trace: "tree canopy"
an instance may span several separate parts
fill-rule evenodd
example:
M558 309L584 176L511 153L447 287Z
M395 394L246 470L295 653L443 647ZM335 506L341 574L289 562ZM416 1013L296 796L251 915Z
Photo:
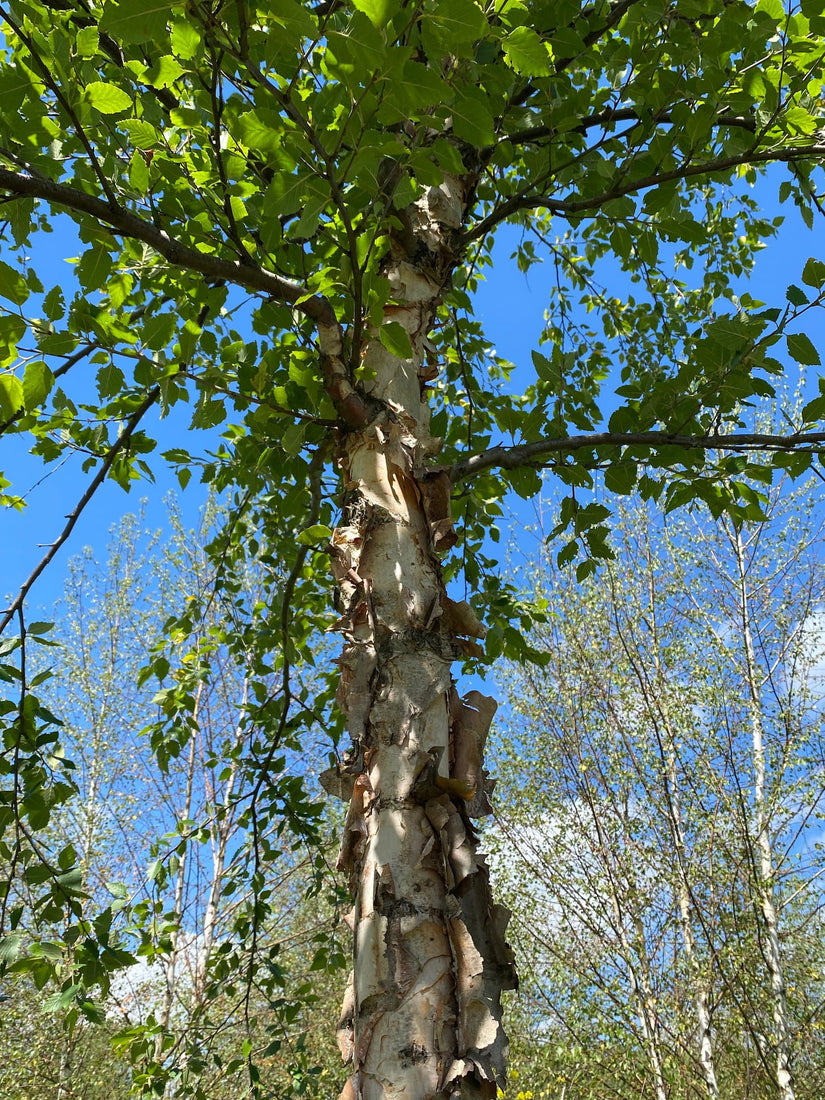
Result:
M779 303L758 303L747 293L747 272L778 221L761 213L753 187L773 187L810 222L819 214L824 15L815 0L620 0L582 4L573 0L343 0L246 2L19 0L0 5L0 188L4 261L0 261L0 435L22 437L46 464L79 451L85 478L63 528L0 618L5 650L3 858L10 881L27 874L38 919L66 918L70 942L88 941L88 960L63 981L65 1004L92 1014L93 991L122 960L106 951L109 924L89 926L75 850L39 844L53 805L72 796L71 772L60 763L58 718L34 693L25 655L47 628L26 621L27 597L102 482L151 479L155 411L190 402L193 425L220 430L213 453L196 455L185 438L161 454L185 485L193 473L227 498L231 516L212 544L212 583L167 624L170 638L200 637L215 591L238 593L247 558L264 571L266 595L227 624L227 643L250 662L253 690L242 716L256 731L249 753L255 813L312 836L314 813L299 784L273 778L280 753L327 713L334 689L328 668L308 689L294 669L316 659L315 634L328 620L329 569L343 651L337 700L353 747L344 752L338 718L326 788L350 801L340 860L355 897L354 980L342 1020L340 1046L352 1069L344 1095L360 1097L493 1096L506 1062L499 994L515 982L504 932L506 913L492 902L471 819L488 808L482 749L495 704L477 691L458 697L450 665L532 655L522 633L534 613L502 582L492 542L506 492L533 497L547 469L567 488L556 531L560 558L586 577L606 554L610 495L638 491L673 508L699 500L736 521L758 518L774 471L804 472L824 443L825 396L812 396L781 435L753 431L746 410L773 391L789 362L818 367L819 353L803 328L825 294L825 262L809 257ZM556 276L541 347L515 368L497 357L473 311L473 292L489 266L498 230L516 227L515 268L552 263ZM182 751L191 732L199 660L152 652L145 665L169 728L156 738L160 768ZM0 908L6 959L17 967L25 912L8 891ZM55 273L45 258L68 239L74 278ZM3 503L22 503L6 475Z

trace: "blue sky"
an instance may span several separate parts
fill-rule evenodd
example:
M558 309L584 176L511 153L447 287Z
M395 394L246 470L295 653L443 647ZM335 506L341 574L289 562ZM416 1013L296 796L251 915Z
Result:
M0 467L13 482L13 491L26 495L27 507L22 513L7 509L1 514L3 555L2 596L15 593L43 553L43 544L51 543L61 530L89 475L82 474L78 455L64 463L46 467L26 453L24 437L7 435L0 450ZM554 272L551 264L538 264L522 275L508 258L518 238L515 230L503 230L496 248L495 260L477 294L478 313L499 354L514 363L530 365L530 350L537 347ZM171 489L178 493L185 520L194 523L205 492L194 477L186 491L181 493L175 476L158 457L152 463L157 483L138 482L128 496L114 482L106 482L86 509L68 542L38 582L30 598L30 610L49 607L60 595L68 557L88 545L102 558L111 525L124 513L137 510L141 497L148 497L147 524L161 527L165 516L163 498ZM792 205L774 208L775 180L761 180L757 187L765 193L767 215L784 214L786 224L758 257L755 275L748 287L751 294L770 303L783 304L787 284L798 280L805 261L811 255L825 256L821 232L807 230ZM64 257L78 254L67 219L62 230L36 240L32 249L32 263L47 286L60 282L69 289L74 277ZM156 431L160 450L179 444L181 434L188 431L190 408L179 404L166 420L149 423L149 431ZM825 319L809 313L808 336L825 352ZM186 443L195 453L214 446L217 434L192 433ZM514 511L516 527L522 527L533 520L535 507L518 502ZM513 381L519 386L518 372Z

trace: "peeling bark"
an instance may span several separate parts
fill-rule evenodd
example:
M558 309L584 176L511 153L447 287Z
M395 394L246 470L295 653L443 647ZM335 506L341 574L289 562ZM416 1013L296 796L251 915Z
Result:
M338 1044L352 1071L341 1100L492 1100L504 1078L508 1043L501 1022L501 990L515 987L512 955L503 937L509 913L491 902L486 863L478 851L469 815L489 812L482 751L496 703L475 691L460 699L452 681L450 666L486 633L469 605L452 601L445 592L438 556L456 542L450 512L450 478L429 464L441 445L431 436L423 383L433 376L425 358L436 308L456 262L455 234L462 224L468 181L448 179L402 213L404 245L397 241L382 270L394 293L383 320L401 323L409 335L413 358L396 358L371 331L361 354L365 378L359 398L370 422L349 421L338 452L344 487L342 522L331 539L332 570L338 585L340 617L334 628L345 636L338 696L353 745L337 768L321 777L327 790L350 800L339 859L353 889L354 970L342 1013Z

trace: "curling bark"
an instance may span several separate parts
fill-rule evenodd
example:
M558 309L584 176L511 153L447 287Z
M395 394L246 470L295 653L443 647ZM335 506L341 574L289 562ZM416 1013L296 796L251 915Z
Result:
M482 751L496 703L476 691L460 699L452 683L451 662L474 651L486 631L467 604L451 601L442 580L439 555L456 541L449 513L450 485L447 474L430 464L441 443L431 436L425 386L434 375L427 361L428 340L437 307L458 259L458 238L472 181L449 177L398 216L403 227L381 271L393 290L383 321L400 323L409 337L413 357L403 360L386 349L375 330L366 335L362 349L363 396L369 422L342 434L338 459L343 481L342 521L331 537L332 569L338 584L341 617L335 627L344 635L339 696L353 744L338 767L323 777L327 789L350 801L338 866L348 873L353 894L354 967L339 1027L339 1046L352 1071L341 1100L492 1100L504 1079L507 1045L501 1022L500 990L515 986L512 958L503 938L508 911L491 903L486 864L477 849L470 818L488 810Z

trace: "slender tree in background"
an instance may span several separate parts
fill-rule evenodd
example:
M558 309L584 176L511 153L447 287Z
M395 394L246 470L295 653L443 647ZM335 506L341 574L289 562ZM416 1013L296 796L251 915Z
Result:
M547 667L523 674L501 768L505 785L495 842L503 876L519 892L532 882L532 907L519 911L517 925L534 1046L519 1033L519 1061L537 1086L557 1079L572 1096L756 1097L819 1096L825 1070L819 1051L822 946L817 823L825 796L821 695L821 537L810 492L773 493L764 525L689 521L664 525L640 505L627 511L617 536L617 561L579 593L570 578L541 570L537 590L555 611L532 639L547 652Z
M67 849L48 857L33 834L72 785L43 758L55 737L53 717L29 691L25 598L107 475L125 485L149 473L153 411L192 401L194 427L223 427L218 451L198 464L185 438L164 453L185 482L197 464L204 480L232 497L234 514L215 550L215 586L232 588L230 563L253 537L283 569L284 583L247 622L260 653L269 638L282 688L265 717L257 801L297 822L307 807L297 789L270 782L270 760L323 712L296 687L295 663L309 657L331 566L343 650L338 698L353 748L338 753L325 785L350 803L339 863L353 890L354 970L339 1033L351 1075L342 1095L367 1100L494 1096L507 1061L499 995L516 981L504 934L507 914L492 902L470 819L488 808L482 748L495 704L478 691L461 698L452 684L452 663L526 654L517 626L531 617L501 582L483 543L510 487L530 498L546 465L570 488L558 534L567 533L561 556L586 576L605 550L607 507L590 499L593 471L603 469L610 493L640 489L673 505L697 498L737 518L759 516L760 498L742 474L769 479L775 467L805 468L822 440L820 397L781 436L746 433L740 407L784 369L769 351L781 338L792 359L818 364L816 348L793 325L822 300L825 264L810 259L780 308L763 309L733 287L775 225L760 216L748 189L764 165L787 164L779 199L796 202L810 222L818 208L823 16L817 4L776 0L566 1L370 0L265 3L15 0L3 5L0 152L6 255L2 276L0 411L5 436L24 437L46 462L79 450L88 478L64 527L0 620L18 656L5 667L16 694L6 707L5 859L14 875L36 863L45 898L86 934ZM472 293L501 226L520 226L519 266L550 260L558 276L545 348L510 381L473 316ZM41 259L72 223L77 289L52 276ZM570 312L573 299L597 313L604 333L584 330ZM622 288L605 288L600 260L624 272ZM461 550L450 514L454 494L461 497ZM445 586L462 570L471 604ZM0 918L14 936L18 910L4 904Z
M77 797L56 808L49 827L63 841L79 849L83 917L91 922L103 897L115 893L137 948L133 955L121 951L122 965L106 1003L100 1038L73 1009L78 981L89 961L81 951L60 950L61 925L49 929L23 889L18 898L25 906L19 927L38 934L48 958L59 959L66 982L46 985L47 1007L57 1022L65 1017L63 1036L47 1025L48 1052L33 1044L25 1020L32 1013L33 983L43 984L51 975L27 970L3 987L8 1002L20 1000L25 1008L7 1020L7 1088L24 1098L48 1092L60 1100L113 1094L115 1079L122 1081L122 1096L136 1083L153 1095L174 1096L183 1087L210 1100L236 1096L247 1074L246 1045L260 1060L267 1090L290 1086L298 1093L313 1063L304 1051L306 1021L315 997L303 985L310 969L328 965L334 950L335 916L318 889L317 845L291 832L281 816L266 831L250 825L248 808L258 770L249 765L250 747L260 731L256 718L257 701L267 702L280 686L274 673L256 679L254 655L244 648L242 608L262 605L270 572L260 562L256 570L239 574L232 600L214 598L193 635L179 627L199 593L210 585L211 565L203 549L220 514L213 506L198 531L186 532L174 510L170 514L171 535L161 549L139 516L128 516L114 530L108 562L101 566L88 551L72 561L54 637L62 643L53 660L51 684L61 705L65 752L76 762ZM324 754L306 743L301 754L285 753L272 767L295 780L294 772L317 771ZM143 1055L138 1068L114 1067L105 1038L117 1034L116 1051L140 1041ZM154 667L166 660L169 686L157 693L145 671L148 642L154 637ZM110 956L119 948L105 923L95 924ZM317 1063L319 1043L310 1044L321 1089L331 1087ZM237 955L233 981L221 982L228 969L227 946ZM266 886L251 884L242 869L251 862ZM255 936L244 933L256 913Z

